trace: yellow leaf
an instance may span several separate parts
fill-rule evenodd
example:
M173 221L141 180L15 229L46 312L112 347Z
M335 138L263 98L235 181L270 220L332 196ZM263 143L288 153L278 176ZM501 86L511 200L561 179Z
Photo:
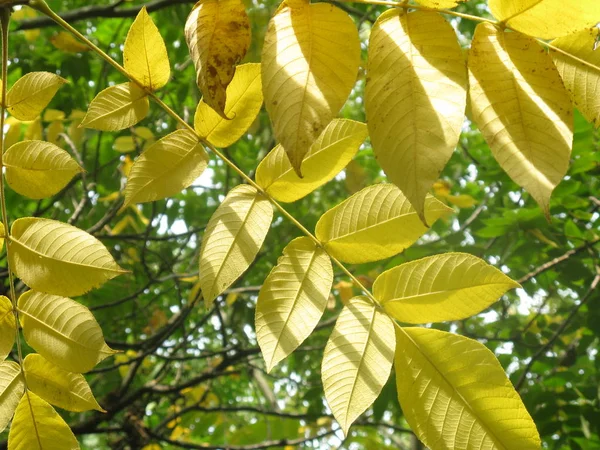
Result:
M131 159L129 155L126 155L121 164L120 169L123 175L123 176L128 177L132 168L133 164L133 160Z
M143 86L151 90L156 90L166 85L170 77L170 66L166 46L156 26L148 14L145 5L140 11L130 28L124 46L124 67L127 72Z
M199 102L195 115L194 126L199 135L217 147L225 148L235 143L246 132L258 115L263 103L260 64L252 63L238 66L234 77L227 89L227 101L225 107L225 113L231 120L224 119L220 116L203 100Z
M47 133L46 138L47 141L53 144L58 145L60 137L60 134L64 132L64 126L62 122L58 121L53 121L47 129Z
M55 109L47 109L46 111L45 109L43 116L43 120L48 122L57 121L63 121L65 118L65 114L63 111Z
M257 168L256 177L257 183L268 193L276 199L283 202L293 202L307 195L333 178L349 163L368 134L366 124L344 119L334 119L313 144L306 155L303 163L304 177L300 179L293 169L281 145L276 146L263 160Z
M556 50L550 49L550 53L567 90L576 106L588 121L592 122L596 127L600 127L600 71L590 67ZM596 66L600 67L600 51L594 48L600 33L599 28L593 28L553 40L552 45L567 53Z
M90 50L88 46L78 40L70 33L65 31L61 31L55 35L50 38L51 43L58 49L66 52L75 53L86 52Z
M77 162L64 150L49 142L37 141L24 141L14 145L7 150L4 157L4 165L6 169L6 179L11 188L20 194L33 199L40 199L54 195L64 188L75 175L84 171Z
M178 130L161 139L142 153L134 163L129 173L125 193L125 206L135 203L151 202L175 195L185 188L191 185L206 169L209 159L203 147L195 134L187 130Z
M450 194L451 190L451 186L448 182L440 180L439 180L434 183L432 187L433 187L434 195L437 197L447 198Z
M273 215L273 209L269 201L249 185L239 185L230 191L209 221L202 240L200 256L200 282L206 306L210 306L216 297L226 289L247 269L258 253L269 229Z
M354 295L353 283L346 281L340 281L333 287L338 290L339 295L343 305L347 305L349 301Z
M68 372L83 373L88 372L98 363L115 352L107 346L104 340L102 330L88 308L68 298L32 291L28 291L21 295L18 301L18 309L23 333L28 344L44 357Z
M116 235L120 234L130 225L135 225L135 221L131 216L127 215L118 222L111 230L111 235Z
M476 341L460 336L432 329L422 328L396 328L396 352L395 363L398 397L407 421L414 432L425 445L434 450L461 448L539 450L541 445L536 427L524 405L493 354L484 346Z
M367 81L365 91L365 109L374 152L379 163L390 180L398 186L416 210L421 220L425 221L425 200L429 191L450 158L458 142L463 124L466 105L467 74L465 60L454 29L439 13L419 11L407 13L400 9L390 9L381 15L373 28L370 39Z
M16 410L9 434L8 441L8 450L76 450L80 448L76 438L69 427L52 406L32 392L28 391L22 397Z
M82 121L85 116L85 112L78 110L73 110L70 115L71 123L69 127L69 135L76 146L80 146L82 143L85 136L85 129L79 127Z
M226 298L225 302L227 306L230 306L234 304L237 300L239 298L239 294L235 293L229 293Z
M427 7L437 9L448 9L453 8L459 4L468 0L415 0L420 4Z
M25 381L21 374L21 368L16 362L8 361L2 361L0 364L0 432L4 431L12 418L16 408L25 390Z
M532 39L517 32L504 33L490 24L482 23L477 26L472 43L469 60L471 106L474 119L500 165L515 182L527 190L542 208L548 218L550 194L567 172L573 139L573 116L571 102L550 56Z
M17 330L16 326L16 322L11 301L5 296L0 296L0 361L5 360L13 347Z
M320 240L331 255L345 262L352 263L362 263L384 259L396 255L414 243L427 229L419 219L415 210L397 187L391 184L380 184L367 187L324 214L319 220L316 226L316 237ZM429 195L425 205L425 217L432 225L437 219L453 210Z
M333 271L330 259L324 249L318 248L309 237L299 237L287 245L277 263L265 280L258 297L255 320L257 339L265 361L267 372L271 371L274 366L294 351L312 332L318 323L326 307L333 281Z
M40 116L33 121L29 123L24 136L26 140L42 140L43 134L42 122Z
M68 372L56 366L38 354L28 354L24 360L23 365L28 389L49 403L59 407L70 411L79 412L91 410L96 410L101 412L105 412L98 404L92 393L90 388L83 375L75 373Z
M16 82L9 91L7 95L7 104L9 112L18 119L24 121L34 120L48 104L61 86L68 81L59 76L48 72L33 72L25 75Z
M352 160L347 166L345 172L345 184L347 191L351 194L355 193L366 187L367 183L367 175L365 170L356 160Z
M335 418L347 436L351 425L375 400L389 377L394 357L395 343L394 325L391 319L378 308L362 297L355 297L344 307L337 320L324 352L322 367L322 381L326 398Z
M136 144L133 136L121 136L116 138L113 144L113 149L121 153L127 153L132 152L136 150Z
M226 90L234 77L236 66L244 57L251 43L251 35L249 19L245 9L243 0L201 0L196 3L186 22L185 34L192 60L196 68L197 78L197 83L204 97L204 102L225 119L236 117L227 111L226 105L229 94Z
M146 92L133 83L124 83L107 88L100 92L90 104L86 115L81 123L80 127L92 128L105 131L118 131L136 124L145 118L149 110L149 101Z
M373 294L391 316L402 322L413 323L426 323L465 319L486 309L508 290L520 287L518 283L512 280L500 271L479 258L465 253L448 253L433 256L406 263L384 272L377 278L373 286Z
M5 148L9 148L13 145L20 141L21 135L22 122L14 117L7 117L4 125L8 128L4 137L5 143ZM2 86L0 80L0 88Z
M523 33L545 39L549 39L570 34L595 25L600 21L600 3L596 0L577 0L566 3L562 0L489 0L488 4L493 15L508 26Z
M456 206L463 209L472 208L477 202L472 196L463 194L458 196L450 195L446 196L446 200Z
M40 291L59 295L72 296L81 295L115 277L126 272L118 266L109 252L99 240L84 231L70 225L49 219L35 218L20 218L14 222L11 229L10 250L10 262L12 270L31 288Z
M304 157L315 140L343 106L355 83L360 63L360 41L356 27L351 19L345 12L330 4L323 3L309 4L306 0L290 5L284 3L271 20L266 34L262 55L262 76L266 109L273 123L275 135L287 153L293 168L301 176L301 165Z

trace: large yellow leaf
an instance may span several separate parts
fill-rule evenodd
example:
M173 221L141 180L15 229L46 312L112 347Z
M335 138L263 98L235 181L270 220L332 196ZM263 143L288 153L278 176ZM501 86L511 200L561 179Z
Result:
M545 213L549 217L549 200L553 190L567 172L573 139L573 117L571 101L550 56L532 39L517 32L506 33L487 23L483 23L477 26L472 43L469 59L470 91L472 115L500 165L515 182L527 190L540 205Z
M3 361L8 355L12 349L14 344L17 330L16 325L16 321L13 310L13 306L10 300L5 296L0 296L0 361Z
M70 225L54 220L38 218L21 218L14 222L11 229L10 250L10 262L12 270L31 288L40 291L59 295L72 296L81 295L111 279L126 272L118 266L111 255L101 242L86 232Z
M360 40L354 23L345 12L330 4L323 3L313 4L300 0L291 5L285 3L270 21L262 53L262 77L266 108L273 124L275 135L286 151L295 171L301 176L301 165L304 157L315 140L326 126L339 112L355 83L360 63Z
M6 169L6 179L11 188L20 194L33 199L39 199L48 197L57 193L67 185L72 178L83 170L75 160L64 150L51 143L42 141L24 141L11 146L4 155L4 165Z
M273 215L273 209L269 201L253 187L248 185L239 185L230 191L225 199L217 209L211 218L206 228L202 241L200 257L200 273L199 278L204 299L207 307L211 305L215 298L233 283L251 264L260 249L270 227Z
M391 319L377 307L361 297L355 297L349 301L340 314L325 349L322 365L322 380L325 396L334 416L347 436L351 425L375 400L389 377L393 361L396 342L395 343L394 325Z
M464 57L453 28L439 13L418 11L406 14L402 9L391 9L380 15L373 29L370 37L367 81L365 91L365 107L373 149L379 163L391 181L401 189L416 210L420 218L424 221L425 198L431 187L450 158L459 138L464 119L466 104L467 71Z
M238 66L233 80L227 89L227 100L224 113L232 119L227 120L218 115L204 100L200 100L195 114L194 125L199 135L215 146L223 148L232 145L245 133L255 120L263 104L260 63L250 63Z
M48 104L61 86L68 81L59 76L48 72L32 72L25 75L16 82L9 91L7 95L7 106L10 113L19 120L27 121L34 120Z
M12 418L16 408L25 390L25 381L21 373L21 368L16 362L8 361L2 361L0 364L0 432L4 431Z
M468 0L415 0L420 4L427 7L431 8L440 9L446 9L453 8L459 4Z
M23 365L28 389L32 391L46 401L56 406L70 411L79 412L91 410L104 411L98 404L90 388L83 375L76 373L68 372L58 367L39 354L28 354L24 360Z
M566 2L562 0L489 0L489 7L495 17L510 27L529 35L547 39L563 36L596 25L600 20L600 3L596 0L578 0Z
M492 352L478 342L464 337L432 329L422 328L396 328L396 352L395 363L398 397L404 414L413 431L425 445L434 450L467 449L501 449L536 450L541 448L539 436L535 425L517 393L511 384Z
M208 156L195 134L188 130L178 130L168 135L146 149L134 163L129 173L125 190L125 206L134 203L150 202L165 198L176 194L193 183L202 173L206 169L208 162Z
M227 88L234 77L236 66L244 57L251 43L250 23L245 8L243 0L200 0L194 7L186 21L185 30L186 39L197 74L197 83L204 97L204 102L217 112L222 118L236 118L233 114L228 113L226 106L226 99L230 95Z
M373 287L373 294L391 316L402 322L413 323L426 323L465 319L486 309L509 289L521 287L520 285L501 272L481 259L471 255L462 253L448 253L433 256L406 263L384 272L375 280Z
M135 84L127 82L110 87L100 92L90 104L86 115L81 123L81 127L91 128L106 131L118 131L133 126L145 118L149 110L149 101L146 92Z
M309 237L299 237L286 246L277 264L266 278L258 296L255 321L257 338L268 372L279 362L293 352L312 332L318 323L326 307L333 282L333 271L330 259L324 249L318 248Z
M101 329L91 312L84 306L68 298L32 291L28 291L21 295L18 301L19 316L25 338L29 345L44 357L68 372L84 373L90 370L98 363L115 352L106 345Z
M170 77L170 66L166 47L158 29L148 14L145 5L140 11L130 28L124 46L124 68L130 75L145 87L151 90L156 90L166 85Z
M380 184L367 187L324 214L319 220L316 226L316 237L320 240L331 255L345 262L352 263L362 263L384 259L396 255L414 243L427 229L418 217L416 211L398 188L391 184ZM428 223L433 224L437 219L453 210L433 197L428 195L425 206L425 217Z
M550 53L568 92L575 105L588 121L592 122L596 127L600 126L600 70L584 64L556 50L550 49ZM600 50L594 49L600 33L599 28L593 28L553 40L552 45L571 55L596 66L600 68Z
M76 450L80 448L76 438L69 427L52 406L32 392L28 390L23 396L16 410L9 434L8 443L8 450Z
M340 119L334 119L312 145L303 162L304 177L300 179L293 169L281 145L276 146L259 164L256 174L256 182L268 193L277 200L283 202L293 202L302 198L332 179L350 162L367 136L367 127L362 123L350 120Z

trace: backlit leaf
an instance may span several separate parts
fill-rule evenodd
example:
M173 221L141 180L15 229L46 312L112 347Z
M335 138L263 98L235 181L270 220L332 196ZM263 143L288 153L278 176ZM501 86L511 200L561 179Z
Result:
M46 359L52 362L68 372L83 373L88 372L98 363L115 352L107 346L104 340L102 330L92 314L86 307L68 298L32 291L28 291L21 295L18 301L18 309L23 333L28 344Z
M20 120L27 121L34 120L48 104L61 86L68 81L59 76L48 72L32 72L25 75L17 81L7 93L7 104L9 112L15 117Z
M0 296L0 361L4 360L8 355L12 349L15 342L15 338L17 330L16 326L16 322L11 301L5 296Z
M118 131L136 124L145 118L149 110L149 102L146 92L133 83L123 83L108 88L100 92L89 105L88 111L80 126L88 128L92 128L105 131Z
M327 125L339 112L355 83L360 63L360 40L354 23L345 12L330 4L325 3L311 4L305 0L284 4L270 21L262 53L262 77L266 108L273 124L275 135L285 150L295 171L300 175L302 161L313 143Z
M411 428L423 443L433 450L461 448L538 450L541 446L537 429L525 407L492 352L478 342L458 335L427 328L396 328L396 353L395 362L398 397L404 414Z
M92 393L90 388L83 375L76 373L68 372L58 367L39 354L29 354L25 358L23 363L28 389L36 394L49 403L59 407L70 411L79 412L91 410L104 411L98 404Z
M365 93L365 109L374 152L378 161L390 180L400 188L424 222L425 198L454 151L459 139L466 106L467 71L464 57L453 28L439 13L419 11L406 14L402 9L391 9L380 15L370 36L367 83Z
M145 5L140 11L130 28L124 46L124 68L130 75L145 87L151 90L156 90L166 85L170 77L170 66L166 47L158 29L148 14Z
M342 119L334 119L312 145L303 162L304 177L300 179L293 169L281 145L276 146L263 160L258 166L256 174L256 182L279 202L293 202L302 198L332 179L350 162L367 136L367 127L363 123Z
M55 35L50 38L50 42L58 49L66 52L75 53L86 52L91 49L85 44L76 39L71 33L65 31L61 31Z
M255 120L262 106L263 101L260 71L260 64L251 63L238 66L233 80L227 89L227 101L225 107L225 113L231 120L224 119L220 116L203 100L199 102L195 115L194 126L199 135L217 147L225 148L231 145L241 138Z
M2 361L0 364L0 432L4 431L12 418L16 408L25 390L25 381L21 374L21 368L16 362L8 361Z
M101 242L86 232L70 225L49 219L35 218L20 218L13 223L11 230L10 253L10 264L13 271L31 288L40 291L59 295L72 296L81 295L111 279L126 272L116 264L111 255Z
M308 237L300 237L288 244L278 262L265 280L258 297L256 309L256 334L268 372L279 362L293 352L312 332L318 323L326 307L333 282L333 270L329 256Z
M208 156L195 134L188 130L178 130L166 136L145 150L134 163L129 173L125 190L125 206L134 203L150 202L172 196L176 194L193 183L202 173L206 169L208 162Z
M6 169L6 180L12 189L20 194L33 199L40 199L54 195L64 188L75 175L83 171L77 162L64 150L51 143L42 141L23 141L14 145L7 150L4 156L4 165Z
M322 366L322 380L326 399L335 417L346 435L351 425L375 400L389 377L394 357L395 345L394 324L386 314L362 297L355 297L349 301L340 314L325 349Z
M398 188L391 184L380 184L367 187L324 214L319 220L316 226L316 237L320 240L331 255L345 262L352 263L362 263L384 259L396 255L414 243L427 229L418 217L416 211ZM428 195L425 205L425 217L428 223L432 224L438 219L452 210L436 199Z
M32 392L28 391L22 397L16 410L9 434L8 443L8 450L76 450L80 448L76 438L69 427L52 406Z
M473 119L478 126L500 165L515 182L527 190L542 208L545 214L549 217L549 201L551 193L567 172L573 139L573 116L571 102L550 56L532 39L517 32L502 32L490 24L482 23L477 26L469 56L470 96Z
M236 118L233 114L228 113L226 106L226 98L230 95L227 88L234 77L236 66L244 57L251 43L250 23L245 8L243 0L200 0L195 6L187 19L185 27L185 35L192 59L196 68L197 78L197 83L204 97L204 102L218 113L222 118Z
M406 263L383 272L376 280L373 286L373 294L391 316L402 322L413 323L427 323L465 319L486 309L508 290L520 287L520 285L498 270L481 259L465 253L449 253L433 256Z
M255 258L262 245L270 226L273 215L273 209L269 201L259 193L254 187L247 185L239 185L230 191L225 199L217 209L211 218L203 235L200 256L200 282L204 299L207 307L211 305L214 299L234 282L249 266Z

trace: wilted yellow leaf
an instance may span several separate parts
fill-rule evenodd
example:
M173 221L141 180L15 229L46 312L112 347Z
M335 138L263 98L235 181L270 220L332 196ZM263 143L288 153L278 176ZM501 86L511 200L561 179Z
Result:
M48 104L61 86L68 81L59 76L48 72L32 72L25 75L16 82L8 92L7 97L7 106L10 113L19 120L26 121L34 120Z

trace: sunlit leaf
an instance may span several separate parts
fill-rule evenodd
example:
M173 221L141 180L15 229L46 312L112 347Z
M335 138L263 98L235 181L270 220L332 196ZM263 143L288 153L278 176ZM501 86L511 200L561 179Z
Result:
M21 368L16 362L8 361L2 361L0 364L0 432L4 431L12 418L16 408L25 390L25 381L21 373Z
M8 111L17 119L25 121L34 120L48 104L61 86L68 81L59 76L48 72L32 72L25 75L17 81L8 92L7 97L7 101Z
M0 296L0 361L4 360L8 355L12 349L15 342L15 338L17 330L16 326L16 322L11 301L5 296Z

